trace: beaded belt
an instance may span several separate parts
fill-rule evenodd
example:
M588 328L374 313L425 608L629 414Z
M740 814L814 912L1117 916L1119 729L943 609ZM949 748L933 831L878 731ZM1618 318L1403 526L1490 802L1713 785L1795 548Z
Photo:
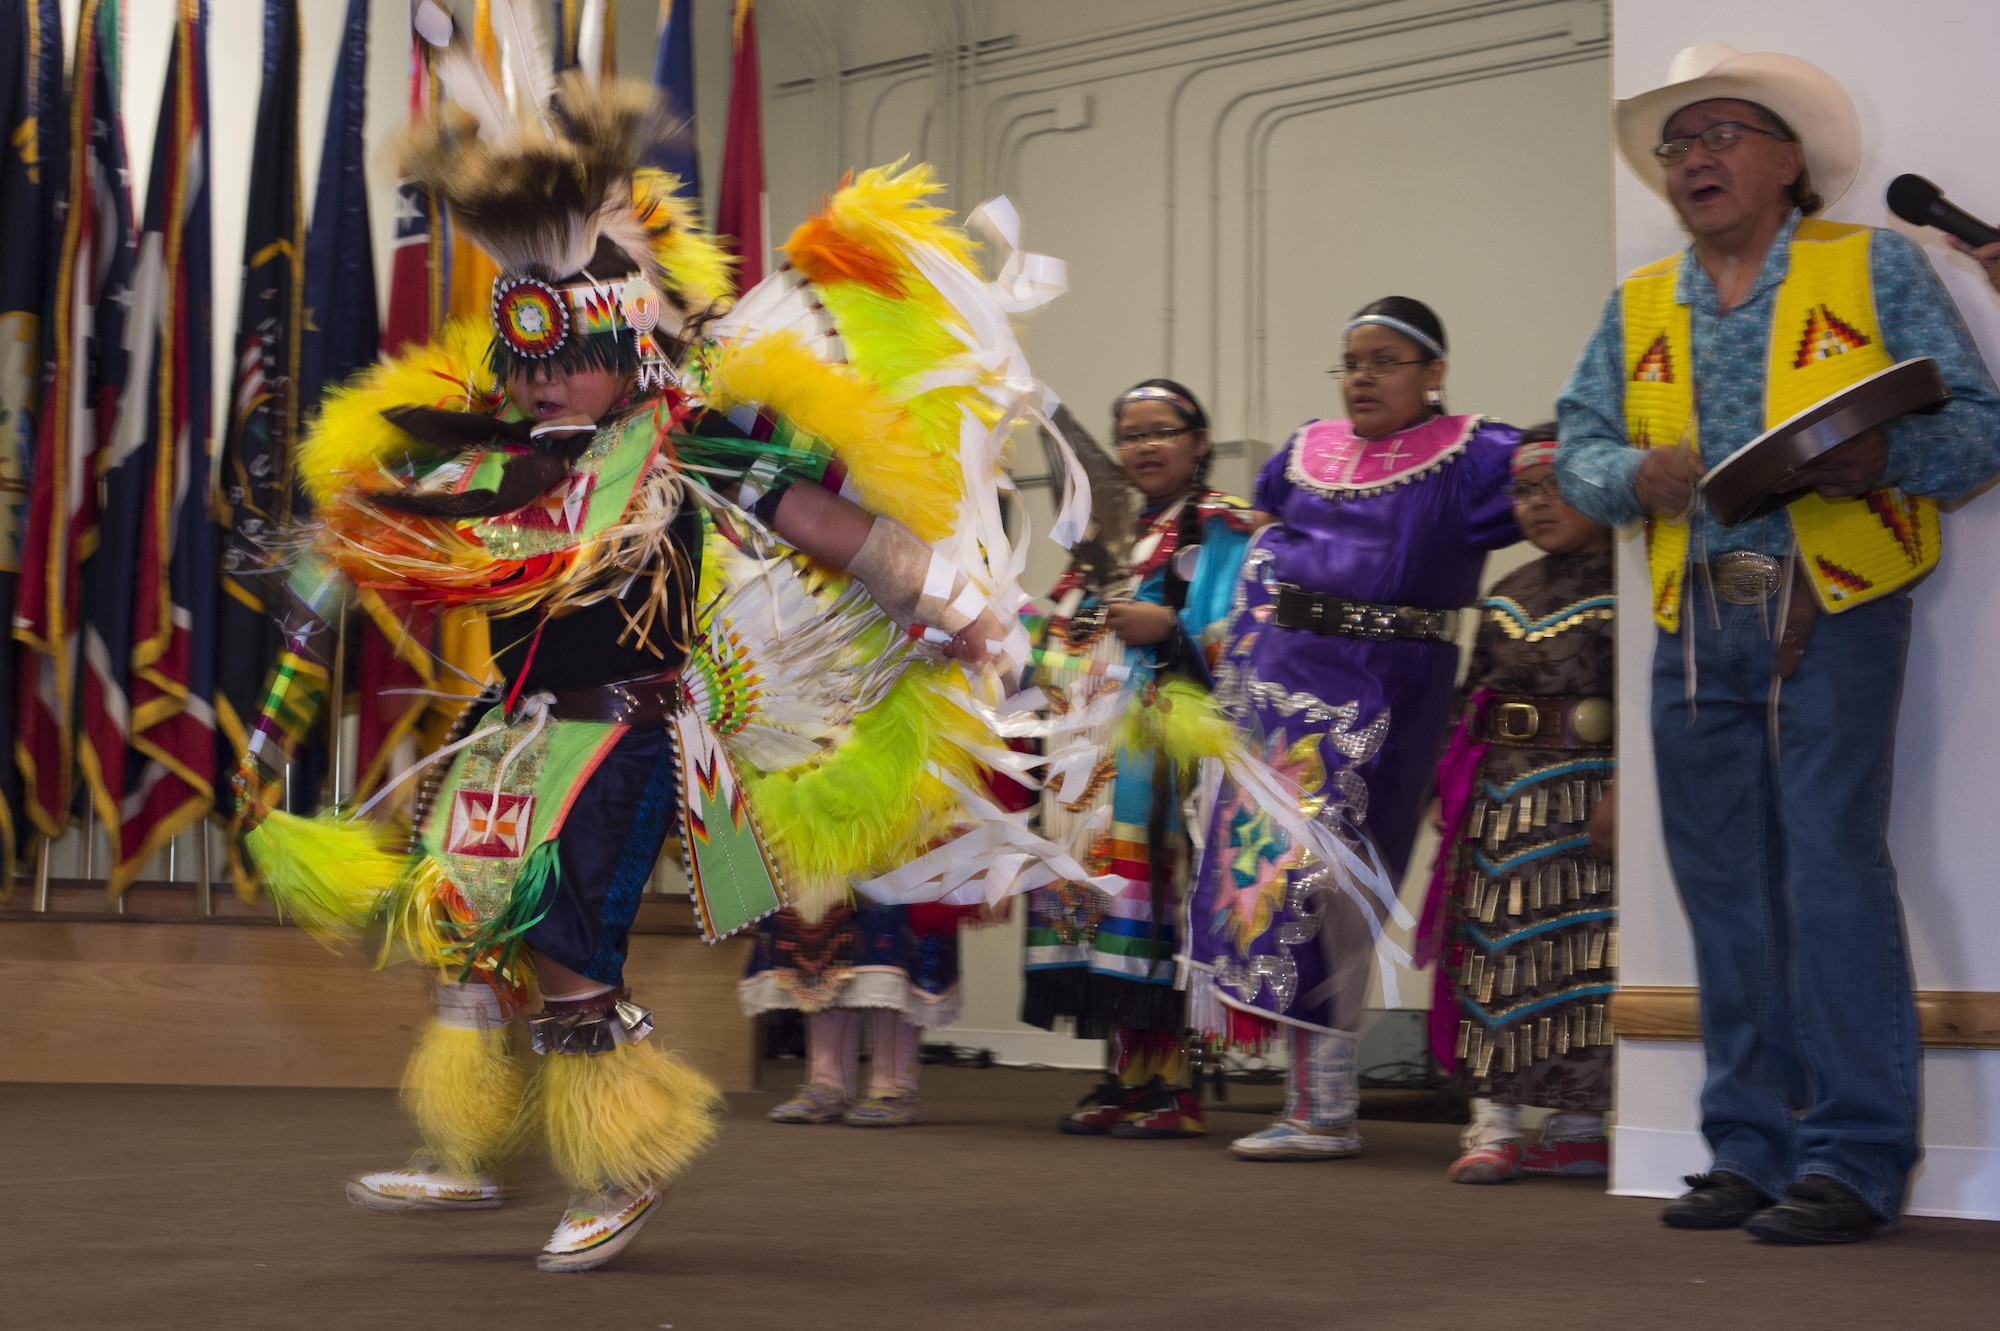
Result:
M1451 641L1456 635L1458 612L1362 601L1336 596L1314 594L1290 584L1278 584L1272 621L1279 627L1374 640Z

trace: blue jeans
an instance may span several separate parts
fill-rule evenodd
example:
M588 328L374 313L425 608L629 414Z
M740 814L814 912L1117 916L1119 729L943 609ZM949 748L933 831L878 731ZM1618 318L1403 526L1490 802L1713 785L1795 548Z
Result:
M1919 1158L1919 1036L1900 910L1886 838L1894 738L1910 630L1910 597L1900 593L1816 621L1801 667L1780 691L1777 752L1769 739L1769 694L1776 653L1757 606L1719 605L1721 629L1711 627L1706 596L1696 593L1684 610L1683 631L1695 633L1697 690L1690 713L1681 637L1658 635L1653 671L1652 718L1660 801L1668 853L1694 940L1706 1069L1700 1107L1717 1168L1739 1174L1773 1197L1788 1183L1816 1173L1844 1183L1887 1219L1901 1210L1908 1173Z

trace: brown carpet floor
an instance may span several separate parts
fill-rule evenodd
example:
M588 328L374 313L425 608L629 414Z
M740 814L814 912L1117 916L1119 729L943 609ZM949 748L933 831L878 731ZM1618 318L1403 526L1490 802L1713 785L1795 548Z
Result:
M1917 1219L1898 1234L1845 1249L1771 1249L1740 1235L1667 1232L1652 1201L1608 1197L1591 1181L1541 1180L1483 1189L1446 1183L1456 1130L1374 1097L1364 1158L1299 1165L1238 1163L1223 1148L1276 1107L1274 1090L1242 1089L1212 1113L1208 1139L1157 1143L1060 1136L1053 1121L1091 1082L1083 1073L926 1068L927 1123L900 1132L772 1125L762 1119L777 1092L736 1097L718 1149L684 1181L617 1265L585 1276L542 1276L531 1263L564 1198L539 1161L519 1168L508 1208L469 1215L386 1217L349 1210L339 1189L347 1174L401 1161L410 1139L387 1092L0 1085L0 1325L14 1331L84 1328L574 1328L578 1331L709 1331L713 1328L1445 1328L1946 1328L2000 1325L2000 1225Z

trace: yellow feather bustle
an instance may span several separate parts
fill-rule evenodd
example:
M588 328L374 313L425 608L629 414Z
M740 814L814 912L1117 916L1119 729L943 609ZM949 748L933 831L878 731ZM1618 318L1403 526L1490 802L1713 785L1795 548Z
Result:
M448 1172L464 1175L491 1171L506 1158L515 1139L526 1087L524 1071L510 1050L508 1028L476 1029L449 1026L433 1019L422 1031L404 1073L402 1100L428 1151Z
M839 232L874 250L901 253L918 246L934 247L956 262L970 266L978 246L962 231L945 223L950 210L926 202L945 188L927 163L904 168L905 157L885 167L870 168L834 193L822 212Z
M401 406L422 406L445 410L495 412L503 402L501 390L486 362L492 329L482 321L454 320L431 342L378 362L327 394L321 415L302 439L298 457L299 476L315 505L323 505L345 488L383 489L382 467L424 447L382 416L383 410Z
M685 1170L712 1143L725 1102L714 1084L676 1057L644 1041L621 1045L603 1055L553 1054L541 1058L530 1092L530 1115L544 1136L551 1162L566 1181L578 1189L596 1189L608 1184L631 1190L665 1184Z
M821 362L795 333L781 332L721 348L711 363L711 402L722 412L739 403L760 403L831 446L844 465L864 507L897 519L928 542L948 535L960 509L963 477L955 455L941 455L928 444L915 419L889 394L850 369Z
M771 848L793 882L800 909L812 918L831 902L813 899L817 892L844 894L851 877L878 874L920 855L949 830L960 800L932 769L943 769L969 785L978 784L977 763L956 740L977 741L979 725L940 690L950 687L951 666L911 666L877 705L856 719L848 739L822 760L767 775L745 767L740 772Z
M785 253L814 284L815 292L837 327L847 363L857 374L881 387L909 416L934 455L956 463L963 420L968 411L988 428L998 420L998 411L974 383L925 388L925 378L942 369L972 369L959 313L934 285L918 258L971 269L978 247L963 231L947 223L948 211L927 201L944 189L927 164L902 169L902 162L868 170L841 188L786 242Z

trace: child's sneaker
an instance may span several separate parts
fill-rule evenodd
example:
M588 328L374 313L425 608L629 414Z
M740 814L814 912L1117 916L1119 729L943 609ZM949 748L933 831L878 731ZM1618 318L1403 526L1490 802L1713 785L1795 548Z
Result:
M1354 1124L1315 1126L1291 1119L1281 1119L1268 1128L1232 1142L1229 1149L1240 1158L1263 1161L1297 1161L1347 1158L1360 1154L1364 1142Z
M1518 1176L1521 1171L1524 1149L1519 1139L1511 1139L1468 1148L1448 1169L1448 1178L1457 1183L1487 1185L1504 1183Z
M768 1120L779 1123L804 1124L823 1124L841 1121L849 1108L845 1093L838 1087L809 1082L800 1086L794 1097L770 1110Z
M882 1095L872 1095L858 1102L845 1113L844 1122L851 1126L874 1127L896 1127L913 1125L919 1121L920 1096L913 1091Z
M1520 1167L1520 1172L1531 1175L1601 1177L1609 1174L1609 1141L1605 1136L1571 1138L1545 1139L1526 1149Z

